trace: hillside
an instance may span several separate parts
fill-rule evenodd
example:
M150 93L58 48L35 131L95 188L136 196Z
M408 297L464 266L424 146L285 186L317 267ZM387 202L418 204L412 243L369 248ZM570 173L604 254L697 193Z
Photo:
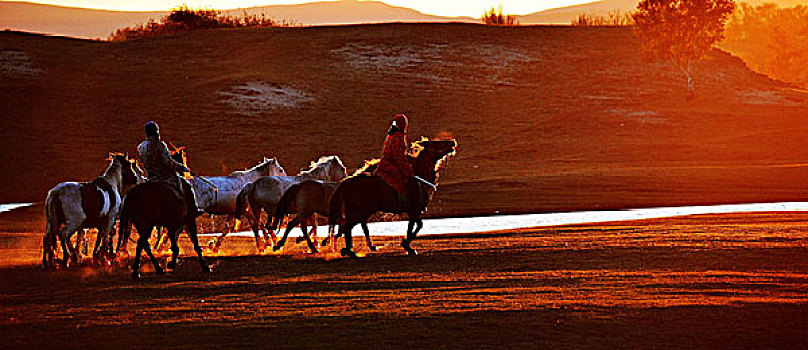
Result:
M147 22L151 19L159 20L166 12L137 12L111 11L46 5L24 2L11 2L1 1L0 6L0 29L6 28L31 32L44 33L83 38L98 38L105 39L117 29ZM469 18L458 18L434 16L421 13L412 9L388 5L377 1L331 1L327 2L315 2L296 5L279 5L255 7L243 9L225 10L225 14L240 15L244 12L252 14L264 14L279 21L291 21L305 25L322 25L355 23L402 22L477 21Z
M191 167L199 174L218 175L253 165L265 156L277 156L290 173L323 154L338 154L350 169L379 154L384 134L393 113L406 112L411 118L410 138L451 134L459 141L459 149L442 174L441 185L428 214L436 215L616 208L715 203L804 200L808 189L808 147L804 147L808 94L749 71L740 60L717 50L699 69L698 98L686 102L683 79L668 66L642 64L637 43L629 29L550 27L493 28L467 24L393 24L328 27L198 31L175 36L115 43L26 35L8 32L0 33L3 75L0 81L0 139L3 188L0 203L44 200L47 189L61 181L94 178L105 168L107 152L126 151L133 155L147 119L159 121L165 138L188 149Z

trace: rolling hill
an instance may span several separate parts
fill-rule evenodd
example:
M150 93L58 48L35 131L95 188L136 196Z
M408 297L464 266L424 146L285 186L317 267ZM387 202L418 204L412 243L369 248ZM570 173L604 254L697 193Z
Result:
M808 189L808 148L804 147L808 101L807 93L750 71L740 59L716 50L699 67L696 99L687 101L682 76L668 65L642 63L637 40L627 28L526 27L494 28L470 24L383 24L346 26L198 31L150 39L111 43L6 32L0 33L0 110L4 111L0 127L0 178L6 185L0 193L0 202L41 201L50 187L65 180L89 180L103 172L108 151L135 153L146 120L159 121L165 138L188 149L191 167L198 173L216 175L251 166L265 156L277 156L289 172L295 172L323 154L338 154L350 169L379 154L385 131L394 113L405 112L411 117L410 138L455 136L460 147L443 172L429 215L460 215L722 203L801 200Z
M54 6L22 2L0 2L0 29L5 28L33 32L84 38L98 38L105 39L116 29L147 22L151 19L160 19L166 12L133 12L111 11ZM381 22L426 22L475 21L470 18L455 18L426 15L411 9L392 6L376 1L336 1L334 2L315 2L297 5L275 5L222 11L225 13L238 15L244 12L252 14L265 14L273 19L292 21L305 25L324 25Z

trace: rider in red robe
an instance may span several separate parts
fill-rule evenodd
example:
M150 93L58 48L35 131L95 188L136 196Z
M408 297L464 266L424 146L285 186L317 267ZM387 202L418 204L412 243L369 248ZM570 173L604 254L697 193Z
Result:
M408 150L406 135L408 121L406 115L400 114L395 117L385 140L381 158L375 173L388 183L398 194L400 199L406 199L408 182L414 175L412 166L408 160L407 154Z

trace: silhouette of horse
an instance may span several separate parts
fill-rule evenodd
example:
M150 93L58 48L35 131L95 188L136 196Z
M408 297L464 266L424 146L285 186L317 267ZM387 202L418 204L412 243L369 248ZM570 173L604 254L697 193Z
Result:
M436 189L419 181L412 179L408 184L408 193L406 206L399 201L397 194L384 180L377 176L359 175L348 178L340 183L332 196L329 211L329 225L336 225L341 219L339 234L344 236L346 247L340 251L343 256L355 257L353 250L351 231L354 226L367 221L372 214L378 211L394 213L407 213L409 218L407 236L402 240L401 245L410 255L418 254L410 245L422 227L421 213L425 209L432 195ZM416 149L416 155L409 158L412 163L415 175L437 186L438 172L444 160L449 156L454 154L457 144L455 140L441 141L432 141L424 139L412 144Z
M124 199L120 213L120 235L118 245L118 251L122 250L130 235L132 224L136 227L139 235L135 256L132 268L132 276L135 280L140 278L139 268L141 252L145 250L155 268L157 274L165 273L151 251L148 240L154 227L164 227L168 229L168 236L171 242L172 259L167 265L167 269L175 269L180 251L177 242L181 228L185 227L204 272L211 272L204 258L198 241L196 219L196 208L190 208L177 188L163 182L146 182L131 189Z
M279 226L280 222L272 220L279 202L285 191L291 186L306 180L313 179L337 182L347 177L346 170L340 159L336 156L320 157L316 162L312 162L308 169L302 171L296 176L273 176L263 177L248 185L241 191L236 202L237 212L243 214L248 204L251 212L247 215L255 236L256 246L259 251L264 251L259 235L261 210L266 211L268 217L266 226L264 228L264 239L266 246L270 245L270 239L268 234L272 234L272 241L276 240L274 229ZM217 251L225 235L224 233L217 242L213 251Z
M141 172L135 163L124 154L111 153L109 157L110 163L103 175L88 183L66 182L60 183L48 192L45 203L46 209L46 230L43 240L43 255L42 262L44 269L54 266L55 260L56 238L60 239L63 252L63 263L66 267L69 260L76 263L79 256L78 247L71 246L70 239L74 233L85 228L96 228L98 233L92 259L97 263L111 256L114 227L121 204L121 197L141 180ZM80 237L77 241L77 245L82 241Z

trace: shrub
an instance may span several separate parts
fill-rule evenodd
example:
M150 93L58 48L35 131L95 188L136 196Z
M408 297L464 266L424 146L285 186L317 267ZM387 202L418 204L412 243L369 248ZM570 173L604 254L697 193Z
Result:
M608 12L606 16L601 15L581 13L576 19L572 20L571 25L574 26L582 26L586 27L591 26L634 26L633 13L631 12L622 12L618 9Z
M755 7L747 4L740 4L729 20L726 27L726 39L721 47L739 56L748 64L750 68L775 78L808 87L808 6L802 5L789 8L781 8L773 4L766 4Z
M151 19L146 24L137 24L133 26L119 29L110 35L109 41L122 41L155 36L170 35L183 31L205 29L228 28L256 27L294 26L298 23L285 21L279 22L265 16L265 14L253 15L243 12L241 16L223 15L219 10L207 9L193 9L184 4L172 9L170 13L166 15L158 21Z
M695 89L694 75L695 63L703 58L710 49L724 38L724 26L729 16L733 12L735 5L733 0L641 0L638 5L638 11L632 15L635 22L635 33L642 41L642 47L647 59L654 60L664 60L672 62L686 77L687 87L692 96Z
M518 25L518 21L517 21L515 16L503 14L503 9L501 4L498 8L492 8L484 12L483 16L481 18L486 25L503 26L514 26Z

